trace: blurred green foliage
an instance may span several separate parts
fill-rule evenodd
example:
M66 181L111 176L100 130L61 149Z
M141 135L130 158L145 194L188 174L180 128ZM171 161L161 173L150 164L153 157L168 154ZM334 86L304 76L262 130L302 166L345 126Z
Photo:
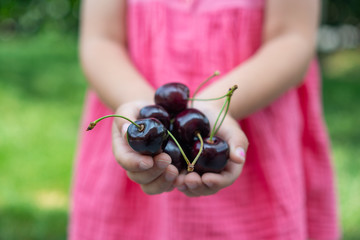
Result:
M359 129L360 110L359 106L360 100L360 48L353 50L344 50L326 56L321 59L324 79L323 84L323 97L325 117L328 126L332 144L335 168L337 176L339 207L339 211L344 234L344 240L350 240L360 239L360 232L358 224L360 223L360 176L359 172L360 166L360 150L359 146L360 140L360 127Z
M0 7L0 38L7 39L13 37L14 35L25 34L29 35L37 33L45 29L51 29L65 33L69 32L76 33L78 29L78 21L80 0L19 0L16 1L12 0L1 0Z
M0 240L13 240L65 239L67 219L69 190L71 183L71 176L77 136L85 89L85 82L80 69L77 54L76 38L71 35L62 35L48 32L31 38L19 38L9 41L0 43L0 110L1 114L0 125Z
M15 206L11 206L6 208L0 208L0 239L5 240L62 240L66 239L67 212L60 210L46 210L46 211L29 206L23 205L19 205Z
M351 24L355 25L359 24L360 20L360 6L358 0L323 0L323 19L324 23L332 25L344 24Z

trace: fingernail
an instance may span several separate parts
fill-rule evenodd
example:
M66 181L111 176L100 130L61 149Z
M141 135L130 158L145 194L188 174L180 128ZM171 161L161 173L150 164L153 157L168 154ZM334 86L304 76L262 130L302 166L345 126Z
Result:
M209 183L203 183L210 188L214 185L212 182L207 182Z
M170 172L166 172L165 175L165 177L166 181L171 182L175 180L176 176L175 174L174 176L174 174Z
M127 130L130 124L128 123L126 123L122 125L121 133L123 137L124 137L127 132Z
M163 169L165 169L170 163L168 161L164 160L158 160L157 163L158 168Z
M195 183L188 183L187 186L188 188L193 189L197 188L198 185Z
M146 161L141 161L139 164L139 168L142 170L146 170L151 168L152 166L152 164Z
M245 151L243 148L239 147L238 146L235 150L236 157L237 155L241 160L245 161L246 156Z

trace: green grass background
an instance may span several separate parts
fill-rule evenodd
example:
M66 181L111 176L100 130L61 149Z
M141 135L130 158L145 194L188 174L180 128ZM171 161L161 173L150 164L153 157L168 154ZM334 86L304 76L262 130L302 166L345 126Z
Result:
M75 153L78 130L86 84L80 68L77 56L77 39L73 36L47 32L34 37L15 38L10 41L2 41L0 45L0 213L0 240L66 239L66 233L73 160ZM323 94L325 117L332 141L334 160L337 176L341 221L345 239L360 239L360 176L359 172L360 166L360 132L359 128L360 110L360 49L341 51L321 57L324 80L323 85Z

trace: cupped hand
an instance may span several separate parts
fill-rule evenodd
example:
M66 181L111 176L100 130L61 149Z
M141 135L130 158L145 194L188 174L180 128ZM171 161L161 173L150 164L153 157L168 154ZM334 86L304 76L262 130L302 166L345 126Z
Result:
M245 156L249 143L244 133L241 129L237 121L229 115L227 115L220 129L216 135L223 139L229 144L230 150L230 159L222 172L218 173L206 173L201 176L197 172L185 173L181 173L176 180L175 185L178 190L191 197L211 195L216 193L222 189L231 185L241 174L245 161ZM195 104L195 107L206 114L211 124L213 125L220 111L219 108L207 103Z
M171 157L165 153L161 153L153 157L151 156L142 155L134 151L129 145L126 138L126 132L130 122L120 118L115 118L113 123L112 134L113 152L117 161L126 171L129 178L133 181L141 185L143 191L148 194L159 194L163 192L172 191L174 183L179 174L177 168L171 164ZM116 114L124 116L135 121L141 108L152 103L140 101L136 101L121 105L116 111Z

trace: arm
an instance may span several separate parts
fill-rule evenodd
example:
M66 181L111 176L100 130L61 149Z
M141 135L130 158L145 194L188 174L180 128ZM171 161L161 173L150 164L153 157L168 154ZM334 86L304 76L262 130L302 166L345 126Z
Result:
M234 118L239 119L245 117L253 112L266 106L282 94L291 88L300 84L306 72L309 63L313 57L316 43L316 36L320 7L320 1L316 0L305 0L301 1L293 0L268 0L265 12L265 22L263 36L263 45L256 54L245 63L235 68L221 80L213 84L199 94L199 98L220 95L219 90L226 89L236 83L239 87L236 93L233 97L230 111Z
M80 57L84 72L92 88L107 106L114 110L124 103L136 100L152 100L154 91L138 72L132 64L127 53L125 16L126 0L107 0L103 1L91 0L84 0L82 4L80 32Z
M212 84L198 95L198 98L210 98L216 96L221 96L221 91L237 84L239 88L233 96L231 101L230 112L233 118L228 115L218 134L229 143L231 153L229 162L224 171L219 174L206 173L201 177L194 173L179 176L175 186L189 196L197 196L213 194L223 188L232 184L241 173L243 162L240 156L236 156L238 146L245 146L245 151L248 144L245 137L234 119L240 119L259 109L263 108L289 89L300 84L308 65L314 54L319 7L319 1L313 0L271 0L267 1L265 21L263 36L263 45L256 54L245 63L237 67L220 80ZM195 106L200 109L207 109L203 112L209 113L211 108L219 109L222 102L216 101L211 103L195 102Z
M135 120L141 107L153 101L154 91L137 71L128 57L126 45L125 16L126 0L84 0L82 4L81 26L80 37L80 57L85 74L92 88L100 97L104 103L118 114L129 118ZM127 143L125 135L128 124L125 120L115 119L113 126L112 135L114 155L117 161L126 171L130 179L140 184L144 192L151 194L159 193L171 190L173 182L178 175L177 167L170 165L171 159L167 154L163 153L153 157L141 155L133 151Z

